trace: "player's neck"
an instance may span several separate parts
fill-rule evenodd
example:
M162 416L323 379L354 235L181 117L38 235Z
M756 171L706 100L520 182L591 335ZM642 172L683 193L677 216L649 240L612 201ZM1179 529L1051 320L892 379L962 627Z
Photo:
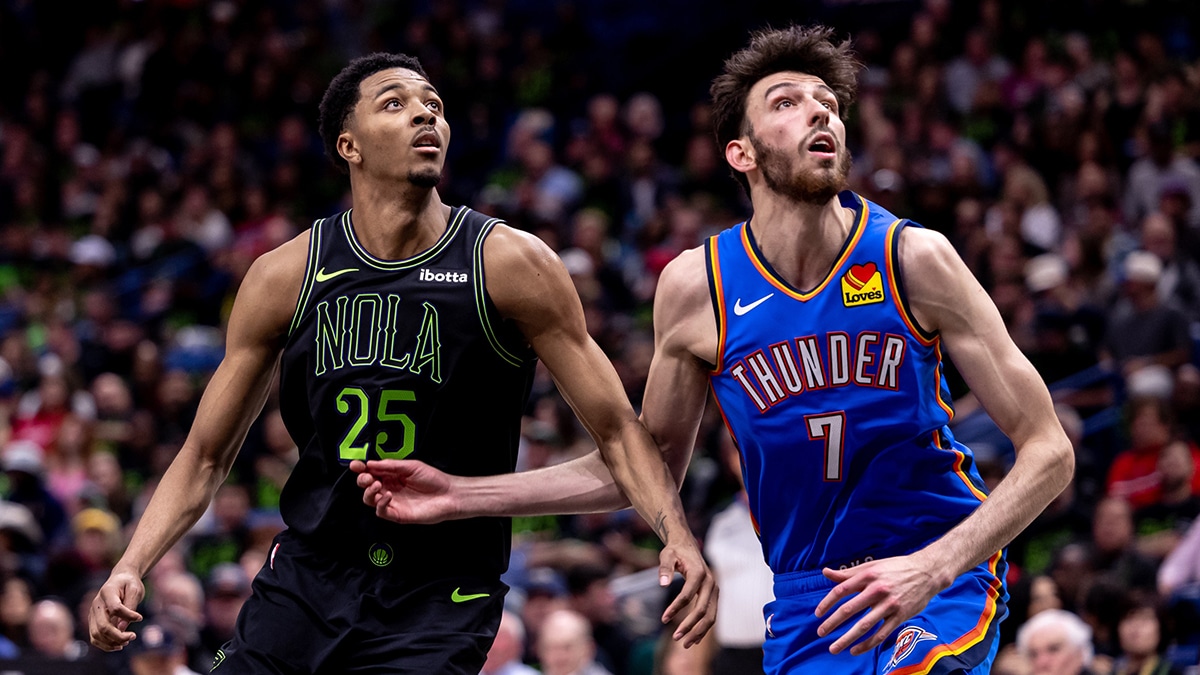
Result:
M841 250L853 224L853 211L843 207L836 196L824 205L804 204L764 190L764 194L754 196L754 213L750 225L752 235L761 252L776 272L795 287L805 291L821 283Z
M407 183L402 185L363 180L352 181L352 222L356 238L371 255L386 260L398 260L412 257L433 246L442 235L447 225L451 207L442 204L436 189L420 188Z

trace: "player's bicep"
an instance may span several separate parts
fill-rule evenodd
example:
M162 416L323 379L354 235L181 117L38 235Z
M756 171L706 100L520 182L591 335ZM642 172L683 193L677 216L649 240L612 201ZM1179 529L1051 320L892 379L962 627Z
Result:
M596 440L619 432L621 426L634 418L619 379L610 361L588 333L582 305L571 279L561 261L544 243L532 236L505 228L498 228L485 243L489 295L502 315L514 322L557 383L560 392Z
M716 360L717 329L700 250L687 251L669 265L660 278L654 309L655 351L649 371L642 409L642 420L666 457L678 482L689 462L707 400L711 362Z
M917 320L925 328L939 334L947 352L973 393L1001 430L1018 444L1054 420L1053 405L1044 382L1012 340L994 303L945 238L931 231L906 228L901 234L900 257L910 305Z
M225 355L206 387L187 441L204 457L227 467L238 449L249 427L264 405L291 319L303 274L303 262L297 270L289 250L267 253L252 265L240 287L228 322Z

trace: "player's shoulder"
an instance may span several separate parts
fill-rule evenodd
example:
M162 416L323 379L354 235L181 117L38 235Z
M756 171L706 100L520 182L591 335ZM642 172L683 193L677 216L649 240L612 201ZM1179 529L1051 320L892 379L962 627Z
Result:
M707 266L707 249L703 245L682 252L667 264L660 275L656 295L660 295L665 292L673 300L687 301L699 298L707 301L709 289Z
M915 225L902 228L898 235L898 257L902 270L921 270L920 277L936 277L939 273L949 273L949 263L959 260L958 253L952 244L942 233Z
M260 255L252 264L246 276L246 280L270 284L281 284L276 288L285 288L291 283L298 289L302 283L309 257L311 229L307 229L288 241Z
M498 274L509 275L527 275L522 283L536 283L538 276L551 268L562 267L562 262L552 248L536 235L518 229L500 221L493 226L483 244L483 253L484 265L491 280Z
M256 326L265 335L282 334L291 323L304 281L309 257L310 230L305 230L294 238L259 256L248 269L238 289L237 302L247 309L238 315Z
M715 345L715 316L706 265L706 250L704 245L681 253L666 266L660 275L655 293L653 314L656 334L673 336L689 345L688 350L706 357L713 351L707 348Z

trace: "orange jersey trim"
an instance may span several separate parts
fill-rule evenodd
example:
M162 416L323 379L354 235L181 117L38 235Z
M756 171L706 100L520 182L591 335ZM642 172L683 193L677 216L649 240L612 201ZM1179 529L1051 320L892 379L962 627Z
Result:
M978 489L972 482L967 474L962 470L962 466L966 459L966 455L960 451L952 449L950 450L956 454L956 460L953 469L958 477L981 502L987 500L987 494Z
M953 421L955 414L953 407L947 402L942 399L942 392L941 388L942 376L942 368L943 358L940 347L940 337L933 344L937 361L934 375L935 399L940 407L947 413L949 417L948 421Z
M893 301L900 316L912 335L923 345L927 347L933 346L937 341L937 337L930 339L924 336L922 331L914 324L909 311L902 300L896 273L898 262L894 258L895 245L894 240L899 229L900 220L896 220L890 227L886 237L885 256L888 281Z
M746 489L745 484L746 469L744 457L741 450L741 445L738 441L718 399L714 389L712 399L716 406L719 414L738 451L741 466L743 489ZM757 537L761 540L761 534L759 525L752 509L748 509L754 531ZM711 378L710 380L710 390L711 388Z
M751 262L763 277L773 286L788 296L801 301L807 301L820 293L831 281L839 276L838 272L849 257L860 239L865 228L865 224L868 217L869 206L866 200L860 198L862 209L858 220L854 227L850 240L825 278L816 288L807 293L796 291L776 277L769 268L757 255L749 238L749 220L743 225L741 236L743 246Z
M1002 552L998 551L988 560L988 569L992 577L987 590L987 600L979 620L973 629L949 645L942 645L930 651L921 663L892 671L891 675L927 675L940 659L948 655L958 655L980 642L986 635L989 627L996 616L1001 584L996 572Z
M720 269L717 238L715 236L710 239L709 252L710 263L716 300L715 304L717 313L718 335L718 341L715 366L710 373L717 374L723 371L727 325L723 285Z

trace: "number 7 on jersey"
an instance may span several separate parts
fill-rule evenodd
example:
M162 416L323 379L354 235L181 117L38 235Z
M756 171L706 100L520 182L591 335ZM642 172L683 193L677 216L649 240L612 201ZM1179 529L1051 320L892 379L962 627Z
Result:
M809 439L815 441L824 441L824 470L823 479L828 482L841 481L843 476L844 442L845 416L844 412L836 412L805 415L805 420Z

